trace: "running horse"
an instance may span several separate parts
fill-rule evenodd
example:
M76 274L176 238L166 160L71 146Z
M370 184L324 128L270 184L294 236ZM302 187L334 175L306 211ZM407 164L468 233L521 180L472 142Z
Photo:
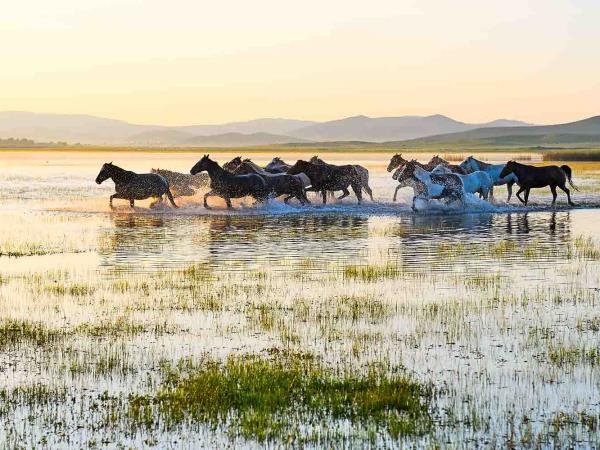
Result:
M243 175L233 174L224 169L216 162L210 159L209 155L205 155L190 170L191 175L206 171L210 178L210 186L211 190L204 195L204 207L210 209L207 202L208 197L213 196L218 196L224 198L228 208L232 208L231 199L250 196L259 201L265 201L268 196L268 190L265 181L260 175L254 174L245 174Z
M524 204L527 205L530 191L533 188L541 188L549 186L553 196L552 206L556 203L557 196L556 186L565 192L570 206L575 206L571 199L570 191L566 186L567 181L575 190L579 189L572 183L572 170L568 165L556 166L557 165L539 167L517 163L516 161L507 161L499 175L502 178L512 174L516 175L519 181L520 188L516 194L517 198ZM524 191L524 199L519 195Z
M360 178L360 183L363 190L370 196L370 200L374 202L373 195L372 191L369 185L369 171L365 167L360 165L354 164L353 166L356 170ZM314 164L329 164L315 155L308 161Z
M463 183L461 179L458 175L453 173L441 174L435 174L423 169L414 159L396 170L392 178L400 183L405 183L410 182L417 186L413 200L413 210L417 194L417 188L421 196L428 200L435 199L444 199L448 203L454 201L458 201L464 205L464 199L465 193Z
M484 171L490 176L495 186L503 185L506 184L508 193L507 204L510 200L512 195L512 189L514 184L519 182L517 175L513 173L511 173L505 176L501 176L501 172L502 172L506 164L491 164L478 160L471 155L458 165L468 173L477 171ZM490 196L493 199L493 189Z
M115 184L115 194L110 196L109 204L112 209L113 205L113 199L124 199L129 200L130 206L133 209L135 200L142 200L150 198L155 198L159 199L150 206L163 201L164 194L175 208L179 207L175 203L167 179L158 174L152 173L137 174L137 173L123 169L111 163L104 163L95 181L98 185L111 178Z
M326 164L314 164L307 161L299 160L288 170L288 174L294 175L295 174L304 173L311 179L311 191L321 192L323 199L323 204L327 204L327 191L341 191L344 193L337 199L342 199L351 194L350 193L347 186L351 186L357 198L359 205L362 201L362 187L359 174L353 165L347 165L337 166Z

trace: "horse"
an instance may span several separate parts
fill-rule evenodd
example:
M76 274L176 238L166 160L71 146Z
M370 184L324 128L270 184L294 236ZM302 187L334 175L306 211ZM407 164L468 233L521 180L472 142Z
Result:
M364 167L360 165L354 164L353 166L356 170L359 175L362 188L370 197L371 201L374 202L372 191L369 185L369 171ZM314 164L328 164L317 156L315 155L308 161Z
M135 200L143 200L150 197L159 199L150 206L163 201L163 195L166 195L173 207L177 208L172 194L169 187L169 183L166 178L158 174L152 173L140 174L120 168L110 162L103 165L95 180L98 185L110 178L115 182L115 194L110 196L109 204L112 209L113 205L113 198L129 200L130 206L133 209Z
M256 174L250 174L240 175L232 174L223 168L216 162L210 159L209 155L205 155L191 168L190 172L193 176L200 172L207 171L210 179L210 186L211 190L204 195L204 207L210 209L207 202L208 197L213 196L218 196L224 198L228 208L232 208L231 199L250 196L259 201L265 201L268 196L268 192L266 184L263 178Z
M285 173L279 173L275 174L266 172L250 160L246 159L241 162L233 171L234 174L257 174L263 178L266 183L269 194L275 197L286 195L283 203L287 203L290 199L295 197L300 201L301 205L310 204L310 202L306 196L304 184L304 177L309 178L304 174L292 175Z
M270 163L265 166L265 170L268 172L273 173L286 173L291 167L291 165L286 163L282 159L278 157L274 157Z
M527 206L530 189L535 188L550 187L553 197L552 205L555 204L557 196L556 187L559 187L566 193L569 206L576 206L571 200L570 191L566 186L567 179L572 188L579 190L572 182L572 171L570 167L566 165L558 166L554 165L550 166L539 167L517 163L516 161L507 161L499 175L502 178L510 174L514 174L518 178L520 188L516 194L517 198ZM519 194L525 191L523 200Z
M493 182L490 176L485 172L479 171L464 175L456 173L462 180L465 192L474 194L479 193L480 197L488 201L489 195L493 188ZM431 172L436 174L453 173L449 167L443 164L438 164Z
M327 191L343 191L343 195L337 199L342 199L349 195L348 186L351 186L357 198L359 205L362 201L362 186L360 180L360 176L353 165L345 165L337 166L326 164L314 164L307 161L299 160L288 170L288 174L293 174L304 173L311 179L311 191L321 192L323 200L323 204L327 204L326 195Z
M468 173L482 170L487 173L491 178L495 186L497 186L506 184L508 193L507 202L509 204L512 194L512 189L514 184L519 182L518 177L512 173L504 177L500 176L505 164L491 164L478 160L472 156L471 155L458 165ZM493 188L489 196L493 199Z
M151 169L151 173L155 173L164 177L169 183L170 189L175 198L183 196L191 196L195 194L196 190L204 187L208 187L209 181L208 175L203 173L204 174L193 175L176 172L164 169L155 169Z
M412 209L416 211L415 204L416 198L420 198L427 199L427 187L424 183L417 179L411 177L399 181L394 194L393 201L396 202L398 190L404 187L411 187L414 193L413 198L412 205ZM396 170L400 171L401 169Z
M435 174L427 171L421 167L413 160L404 165L402 168L397 169L393 175L393 179L402 183L412 179L417 184L427 193L422 196L428 200L435 199L446 199L448 204L452 201L458 201L464 205L464 187L461 179L458 175L453 173L445 174ZM413 209L416 197L413 197Z
M466 175L467 173L463 168L458 165L451 164L446 160L438 155L434 155L429 162L428 165L433 165L435 169L440 165L447 167L452 173L456 173L460 175Z
M242 158L241 156L237 156L230 161L223 164L222 168L231 173L233 173L238 166L242 163Z
M415 160L409 161L403 158L401 154L395 154L391 159L389 165L388 163L387 171L390 172L411 162L422 168L427 171L430 171L436 166L430 163L423 164Z

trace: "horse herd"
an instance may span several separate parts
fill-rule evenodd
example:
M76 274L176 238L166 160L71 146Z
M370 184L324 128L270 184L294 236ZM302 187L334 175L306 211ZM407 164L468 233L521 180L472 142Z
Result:
M294 198L302 205L311 204L306 192L321 193L323 204L327 204L327 198L340 190L343 194L337 199L343 199L353 191L360 205L363 191L374 201L372 191L369 185L369 172L365 167L355 164L338 165L330 164L315 156L308 161L299 160L291 166L276 156L266 167L261 167L250 160L236 157L222 166L205 154L191 169L189 175L162 169L152 169L151 173L139 174L123 169L111 163L104 163L96 179L99 184L110 178L115 182L115 194L111 195L109 203L112 209L114 199L126 199L133 208L135 200L156 199L151 207L167 198L173 206L177 207L174 197L194 195L201 187L210 189L204 195L204 207L210 209L207 198L215 196L223 198L228 208L232 207L231 199L251 197L260 202L264 202L271 198L283 197L285 203ZM414 160L405 160L401 154L395 154L390 161L386 171L393 172L392 178L398 182L393 198L396 202L398 189L410 186L414 191L413 210L417 199L464 203L466 194L477 194L485 200L492 201L494 186L507 185L509 203L514 183L520 187L515 196L526 206L531 188L550 187L553 196L552 206L557 199L557 186L566 193L569 205L573 205L567 183L574 188L571 169L568 165L538 167L510 161L504 164L489 164L470 156L457 166L436 155L426 165Z

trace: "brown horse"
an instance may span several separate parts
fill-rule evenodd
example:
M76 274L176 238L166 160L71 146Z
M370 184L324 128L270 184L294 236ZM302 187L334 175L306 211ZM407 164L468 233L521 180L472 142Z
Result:
M268 173L248 159L241 162L233 171L234 174L256 174L262 177L265 182L270 195L274 197L285 195L284 203L287 203L292 198L297 198L302 205L311 204L306 196L302 174L294 175L283 173Z
M433 165L434 168L441 164L449 169L453 173L461 174L462 175L466 175L467 173L461 166L457 165L451 164L446 160L438 155L434 155L429 162L428 165Z
M523 204L527 205L530 191L533 188L541 188L549 186L553 196L552 206L555 204L557 196L556 188L557 186L566 193L568 200L569 206L575 206L570 197L570 191L566 186L567 179L573 189L578 190L572 181L572 171L569 166L563 165L559 167L555 165L540 167L522 164L512 161L508 161L500 173L500 177L503 178L512 173L516 175L520 188L516 195ZM524 200L519 194L525 191Z
M437 166L430 163L423 164L415 160L409 161L403 158L401 154L395 154L391 159L386 171L391 172L395 169L404 166L410 162L412 162L416 165L428 171L432 170Z
M341 191L344 193L337 199L342 199L350 194L347 186L351 186L357 198L359 205L362 200L362 188L360 176L353 165L347 165L335 166L327 164L314 164L307 161L299 160L288 170L288 174L295 174L304 173L311 179L311 191L321 192L324 205L327 201L327 191Z
M353 166L356 170L360 177L360 182L363 190L369 195L370 199L374 202L372 191L369 185L369 171L364 167L360 165L354 164ZM315 155L308 161L314 164L329 164Z

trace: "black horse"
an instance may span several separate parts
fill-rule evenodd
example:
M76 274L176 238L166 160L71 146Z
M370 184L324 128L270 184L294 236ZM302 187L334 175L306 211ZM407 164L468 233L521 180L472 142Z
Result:
M512 161L508 161L500 173L500 177L503 178L512 173L514 173L518 179L518 183L520 187L516 195L523 204L527 205L530 191L533 188L541 188L549 186L553 196L552 206L555 204L557 196L556 188L557 186L566 193L568 200L569 206L575 206L570 197L570 191L566 186L567 179L573 189L578 190L572 181L572 171L569 166L563 165L559 167L555 165L540 167L522 164ZM525 191L524 200L519 194Z
M121 168L111 163L102 164L103 165L95 181L98 185L110 178L114 181L116 193L110 196L109 206L113 208L113 198L130 200L130 207L134 208L134 200L142 200L150 198L157 198L161 203L165 194L172 205L177 208L170 190L168 180L161 175L153 173L139 174Z
M208 155L204 155L202 159L195 164L190 171L193 176L200 172L207 171L210 178L210 191L204 195L204 207L210 209L207 203L208 196L218 196L224 198L228 208L232 208L231 199L250 196L260 201L265 201L269 193L265 182L261 176L254 174L237 175L231 173L224 169L216 162L210 159Z
M353 166L356 170L360 178L360 183L365 192L369 195L370 199L374 202L373 194L371 189L369 185L369 171L365 167L360 165L354 164ZM308 161L314 164L328 164L317 156L315 155ZM335 165L329 164L330 166L334 166Z
M348 186L351 186L357 198L359 205L362 200L362 187L359 174L353 165L347 165L335 166L327 164L314 164L303 160L299 160L288 170L288 174L294 175L295 174L304 173L311 179L311 186L308 190L321 192L323 199L323 203L326 204L326 195L327 191L343 191L343 195L338 198L341 199L349 195Z

